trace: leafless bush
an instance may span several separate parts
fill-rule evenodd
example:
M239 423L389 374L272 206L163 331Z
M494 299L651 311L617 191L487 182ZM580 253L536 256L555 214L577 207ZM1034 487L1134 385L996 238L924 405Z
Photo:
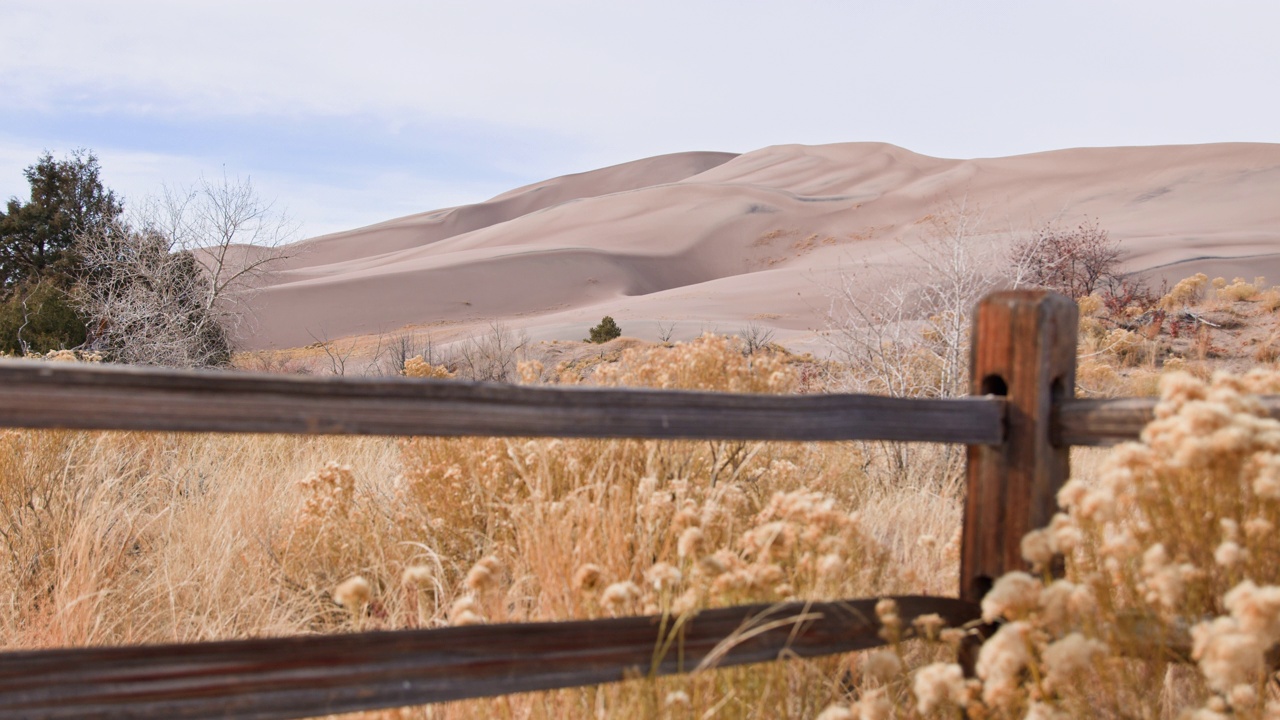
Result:
M243 353L237 356L235 363L238 369L254 372L277 374L309 374L310 370L297 358L285 352L264 350L253 352Z
M999 283L991 251L978 231L980 216L961 205L935 221L931 232L908 248L916 262L888 282L886 291L873 300L863 297L858 272L842 271L835 287L828 288L831 303L823 336L836 357L854 372L847 380L857 390L899 397L951 397L967 393L970 314L979 299ZM867 265L863 273L884 273Z
M313 333L309 333L315 341L313 347L318 347L325 355L328 366L328 373L335 376L345 376L347 372L347 366L354 356L357 344L355 338L349 338L345 341L332 340L322 331L319 337Z
M842 271L835 287L828 288L831 301L823 337L845 370L827 384L833 387L896 397L950 397L968 394L968 361L972 307L1000 282L990 245L979 231L981 216L961 203L934 219L932 228L917 242L907 247L916 262L888 282L884 293L874 298L864 297L858 272ZM953 446L934 447L901 443L873 443L867 454L886 457L889 476L899 482L914 473L924 482L950 486L960 469L961 453ZM863 274L883 274L883 270L866 266Z
M677 323L673 322L666 324L658 321L658 329L657 336L659 341L663 343L670 343Z
M243 319L247 302L271 263L283 257L277 248L291 236L290 222L257 196L249 182L224 178L219 182L202 181L194 190L165 190L161 198L146 205L134 227L119 221L77 238L77 249L85 261L85 276L77 289L76 302L90 319L90 349L105 351L114 361L195 368L229 363L233 338Z
M451 349L451 355L444 363L456 372L457 377L476 381L513 382L517 379L518 363L525 359L530 342L527 334L522 331L514 331L502 323L496 322L490 324L487 332L456 343Z
M745 355L751 355L768 347L773 341L774 331L752 322L737 333L742 340L742 350Z
M1020 271L1020 279L1023 283L1053 290L1074 298L1085 297L1109 283L1118 283L1123 279L1119 269L1119 261L1122 256L1118 241L1110 238L1108 232L1100 227L1097 221L1084 220L1074 227L1066 227L1053 223L1044 224L1023 240L1014 243L1010 250L1009 262Z
M420 335L414 332L402 332L392 337L386 345L386 354L378 366L379 374L392 375L403 375L405 364L410 358L420 357L429 364L436 365L440 363L434 343L430 334Z

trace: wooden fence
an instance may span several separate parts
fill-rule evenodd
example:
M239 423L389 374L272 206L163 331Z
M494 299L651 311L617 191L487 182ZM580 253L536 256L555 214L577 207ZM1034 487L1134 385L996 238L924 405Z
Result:
M967 490L958 597L896 596L905 628L919 615L938 612L952 627L980 619L979 600L999 575L1023 567L1019 543L1024 533L1046 524L1056 510L1055 493L1067 478L1070 445L1102 445L1137 437L1156 404L1152 399L1075 400L1076 305L1058 294L1019 291L993 294L975 310L970 398L944 400L900 399L859 395L759 396L672 391L526 387L411 379L330 379L22 362L0 362L0 427L206 432L771 440L878 440L958 443L968 445ZM64 649L0 653L0 718L292 718L595 684L635 677L852 651L882 645L872 598L834 602L796 602L705 610L688 617L653 616L148 646ZM1272 417L1280 417L1280 396L1264 401Z

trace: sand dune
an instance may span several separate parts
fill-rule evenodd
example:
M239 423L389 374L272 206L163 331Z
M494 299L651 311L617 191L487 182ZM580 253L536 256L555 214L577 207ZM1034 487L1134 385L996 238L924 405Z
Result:
M927 157L884 143L851 143L823 146L776 146L741 155L694 152L663 156L529 185L477 204L415 215L297 243L257 299L256 319L243 339L247 348L295 347L323 338L396 331L407 326L427 326L446 337L467 333L496 318L542 339L578 339L605 313L614 316L629 335L654 336L660 323L678 322L677 337L712 329L731 332L751 322L773 328L781 339L800 341L823 325L829 287L840 272L853 276L869 296L910 275L922 241L940 219L962 207L976 229L974 243L994 248L1045 221L1094 218L1122 242L1128 270L1176 279L1201 270L1216 275L1263 275L1280 282L1280 144L1254 144L1074 149L1003 158L956 160Z

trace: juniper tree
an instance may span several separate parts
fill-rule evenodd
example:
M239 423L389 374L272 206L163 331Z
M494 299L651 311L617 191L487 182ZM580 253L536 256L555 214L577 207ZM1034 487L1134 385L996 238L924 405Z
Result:
M80 234L100 232L117 221L124 208L116 194L102 185L97 157L90 150L75 150L68 159L57 160L47 152L23 172L31 188L27 202L11 197L0 215L0 351L14 353L40 352L79 345L86 339L85 319L72 304L67 293L82 275L83 263L74 243Z
M590 337L584 341L595 343L604 343L621 336L621 329L611 316L605 316L598 325L590 329Z

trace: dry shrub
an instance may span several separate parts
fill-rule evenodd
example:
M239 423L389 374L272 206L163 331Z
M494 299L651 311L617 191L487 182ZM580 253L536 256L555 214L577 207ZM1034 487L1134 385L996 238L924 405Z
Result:
M354 568L359 567L367 550L364 541L371 535L368 526L377 520L357 491L355 473L351 467L331 461L293 485L300 502L284 523L277 552L281 560L282 568L292 580L314 593L322 594L332 587Z
M1262 309L1266 312L1275 312L1280 309L1280 288L1272 287L1260 293L1256 299Z
M854 597L899 591L946 593L954 586L959 507L954 497L921 496L922 512L897 491L866 484L861 474L864 461L849 444L609 440L421 439L403 442L404 479L397 507L405 524L418 519L420 543L439 553L444 579L423 622L462 624L671 612L749 602ZM744 717L813 716L836 696L846 659L825 659L546 694L531 701L534 713L582 715L592 706L617 715L647 716L666 712L668 694L676 693L672 706L733 708L731 715ZM687 344L623 350L614 360L595 365L588 381L599 385L751 392L789 392L799 376L784 354L765 351L744 356L738 339L706 336ZM476 701L458 706L460 716L493 714L512 701ZM577 367L564 380L583 383ZM376 600L378 579L366 573Z
M435 365L423 359L422 355L418 355L405 360L403 367L403 374L407 377L431 379L446 379L454 377L454 373L443 365Z
M1049 530L1033 533L1023 545L1031 560L1047 562L1046 550L1066 552L1072 591L1090 596L1089 607L1069 628L1107 647L1094 658L1106 700L1075 688L1056 692L1061 704L1077 713L1102 706L1118 716L1158 713L1170 698L1140 691L1143 683L1163 672L1153 641L1173 636L1181 623L1219 615L1194 627L1192 634L1205 685L1189 679L1193 696L1215 705L1224 703L1247 715L1260 712L1268 690L1261 662L1261 651L1280 639L1280 588L1264 589L1280 582L1280 549L1274 542L1274 529L1280 515L1280 424L1268 418L1252 394L1280 391L1280 374L1256 371L1241 377L1220 375L1209 384L1185 374L1168 375L1162 384L1162 400L1140 443L1128 443L1112 453L1096 483L1074 480L1059 494L1066 513L1057 517ZM1138 646L1145 663L1122 660L1111 651ZM1249 613L1268 613L1278 627L1259 626ZM1255 651L1241 647L1237 642L1242 632L1250 633ZM1048 616L1031 619L1043 627Z
M2 569L8 592L0 623L9 647L204 639L307 632L609 616L787 599L828 599L905 592L954 593L961 506L955 494L924 485L870 481L890 465L874 446L849 444L424 438L403 441L19 431L0 434L0 492L9 549ZM1006 622L979 659L980 680L959 679L954 661L960 632L932 632L934 640L899 643L881 651L400 711L406 717L554 716L901 717L1176 717L1179 709L1206 705L1257 718L1278 699L1256 671L1257 648L1271 638L1280 561L1273 530L1280 517L1280 424L1263 418L1247 393L1280 391L1276 374L1204 382L1179 374L1165 380L1160 415L1139 444L1124 446L1093 477L1086 461L1061 496L1066 511L1023 545L1028 558L1044 564L1055 551L1067 554L1065 580L1018 574L1000 580L983 609ZM787 393L797 385L797 370L780 352L744 356L733 339L709 338L667 348L630 349L596 365L588 381L614 385ZM1172 670L1155 651L1121 657L1139 640L1172 635L1187 623L1199 623L1193 635L1201 667ZM1122 382L1124 395L1158 377L1153 369L1108 376L1112 353L1082 360L1081 381ZM423 361L410 374L439 378L448 372ZM546 372L529 364L518 373L533 382ZM912 472L928 462L919 454L907 460Z
M591 380L596 384L606 386L622 386L746 393L788 393L794 390L799 378L782 353L766 352L745 353L742 339L708 334L687 343L679 343L669 347L644 347L625 350L617 362L598 368Z
M1124 379L1110 363L1094 358L1087 358L1080 361L1077 366L1076 375L1077 391L1080 395L1088 397L1115 397L1123 394L1125 384Z
M234 368L255 372L279 374L308 374L310 370L304 360L286 351L261 350L259 351L238 353L233 356L232 363Z
M1267 364L1273 364L1280 360L1280 332L1272 332L1269 336L1259 342L1253 353L1253 359L1257 362Z
M1111 239L1107 231L1101 228L1098 222L1085 219L1074 227L1051 224L1042 225L1028 237L1015 243L1010 251L1010 262L1021 269L1022 280L1027 284L1043 287L1062 293L1074 299L1088 296L1105 285L1123 280L1118 271L1119 261L1122 255L1118 240Z
M1139 334L1124 328L1113 328L1106 336L1104 340L1104 348L1113 355L1121 366L1134 367L1148 360L1152 354L1145 338Z
M1199 273L1194 276L1182 279L1160 300L1160 307L1168 311L1172 311L1199 304L1203 297L1204 290L1209 281L1208 277L1203 273Z
M833 706L827 717L1093 718L1098 717L1270 718L1280 714L1280 694L1266 660L1266 651L1280 643L1280 548L1274 540L1280 517L1280 422L1269 418L1254 394L1280 392L1280 373L1256 370L1242 376L1217 375L1209 384L1180 372L1165 377L1155 419L1143 432L1141 441L1119 446L1103 463L1096 479L1073 478L1058 495L1064 510L1045 528L1026 535L1021 552L1038 574L1015 572L1000 578L982 602L984 618L1001 624L978 654L975 679L966 681L944 652L932 662L891 667L882 686ZM1195 667L1174 667L1161 643L1188 642ZM1047 572L1057 556L1065 555L1067 576L1056 580ZM959 637L943 630L939 643Z
M1220 300L1235 302L1247 301L1256 297L1259 292L1259 288L1264 282L1263 278L1258 278L1256 284L1247 282L1244 278L1238 277L1233 279L1232 283L1217 288L1217 295Z
M1081 296L1076 301L1080 318L1091 317L1095 317L1102 313L1105 309L1105 305L1101 298L1095 295Z
M8 647L183 641L305 632L321 627L332 602L312 574L311 558L281 553L295 508L306 501L290 478L303 478L328 457L341 457L371 473L388 476L395 443L386 440L167 434L9 431L0 436L0 494L8 552L0 566L7 598L0 608L0 627Z
M514 330L499 322L492 322L486 331L455 343L447 349L448 359L446 363L460 377L470 380L496 382L512 382L516 377L516 368L521 361L526 359L531 345L528 335L522 330Z

